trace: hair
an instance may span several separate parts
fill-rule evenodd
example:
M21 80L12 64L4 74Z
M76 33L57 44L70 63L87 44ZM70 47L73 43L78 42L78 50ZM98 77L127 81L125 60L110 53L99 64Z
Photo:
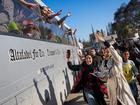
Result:
M129 48L128 50L127 48L123 50L122 53L129 52Z
M95 47L91 47L90 50L94 50L92 49L96 50L96 48Z
M99 29L98 31L97 29L96 33L100 33Z
M44 6L39 6L41 11L42 10L47 7Z
M85 56L85 57L89 55L93 58L93 56L90 51L88 51Z
M93 56L92 55L88 50L87 54L84 55L85 58L82 64L83 66L87 65L86 60L85 60L88 55L91 56L91 57L93 60ZM94 62L92 61L92 65Z
M47 34L53 33L54 32L50 29L47 29Z

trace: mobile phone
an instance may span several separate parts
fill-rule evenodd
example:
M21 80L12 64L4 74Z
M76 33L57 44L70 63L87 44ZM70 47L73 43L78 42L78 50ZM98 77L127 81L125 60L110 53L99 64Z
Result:
M70 58L71 54L70 50L67 50L67 56L65 57Z

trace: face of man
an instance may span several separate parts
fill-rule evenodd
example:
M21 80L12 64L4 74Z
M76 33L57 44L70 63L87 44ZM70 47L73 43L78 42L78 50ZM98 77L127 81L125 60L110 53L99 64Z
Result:
M93 61L92 56L91 55L87 55L85 61L86 59L86 63L87 65L91 65Z
M128 51L127 51L123 53L123 57L124 61L127 61L128 60L130 55Z
M48 9L49 8L45 7L42 9L42 12L45 16L48 12Z
M53 32L50 32L48 35L47 39L49 40L54 36Z
M49 7L44 7L42 11L43 15L46 16L51 16L53 12L52 11Z
M96 53L95 49L91 49L91 53L94 57L96 54Z
M25 27L31 32L34 28L34 25L30 24Z

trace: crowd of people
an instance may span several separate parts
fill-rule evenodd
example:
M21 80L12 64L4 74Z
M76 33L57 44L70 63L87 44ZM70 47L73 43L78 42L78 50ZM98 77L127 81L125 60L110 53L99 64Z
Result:
M138 39L139 41L132 41L129 43L125 41L122 42L122 44L118 43L115 39L112 39L113 43L111 44L104 39L105 38L98 33L97 32L96 37L96 38L98 42L103 42L105 47L97 51L97 49L93 48L88 51L82 55L79 56L82 57L79 65L73 65L71 61L70 60L70 56L71 55L67 54L67 58L68 62L67 63L69 68L74 71L80 71L78 77L77 83L73 86L72 92L77 92L81 90L83 90L83 92L85 99L89 105L107 105L103 95L107 95L110 101L110 105L137 105L138 93L138 88L136 84L136 80L140 85L140 73L139 75L140 70L140 39ZM48 24L54 24L56 25L63 30L65 21L71 14L69 11L63 18L57 19L54 17L61 15L62 11L62 10L57 11L59 12L54 13L50 8L46 6L42 6L36 3L30 3L25 0L1 0L0 3L0 32L8 32L20 35L24 34L26 38L27 37L37 39L41 39L43 34L43 29L35 22L40 23L38 22L42 21ZM23 5L28 9L32 10L36 8L39 8L40 13L37 13L36 16L37 17L34 21L32 18L27 17L23 19L23 14L21 10L19 14L21 19L20 21L16 21L17 18L15 18L14 13L16 8L15 7L15 2ZM54 42L62 42L62 39L66 37L66 35L74 35L76 31L75 29L74 33L72 29L66 29L63 34L62 38L58 37L57 38L51 29L44 29L48 31L47 32L45 38L47 40ZM63 39L64 43L66 42Z
M73 65L70 59L70 55L68 53L67 56L67 63L70 70L76 71L80 71L76 78L78 78L76 82L73 87L72 92L78 92L83 89L83 93L86 101L87 101L88 105L106 105L105 98L104 100L104 95L107 95L109 99L110 103L110 105L137 105L138 95L138 88L136 84L137 80L140 84L140 80L139 69L140 63L138 60L136 66L135 64L131 56L131 52L133 52L133 51L130 45L135 46L134 48L137 49L135 53L136 57L135 59L140 59L139 54L140 56L140 51L138 41L132 45L132 43L127 43L124 41L122 45L115 40L115 38L112 39L112 44L105 40L103 36L100 35L100 33L96 33L96 39L100 42L104 43L104 47L102 49L98 50L95 48L88 49L88 51L84 52L83 56L79 56L82 57L79 65ZM125 44L130 44L128 45Z

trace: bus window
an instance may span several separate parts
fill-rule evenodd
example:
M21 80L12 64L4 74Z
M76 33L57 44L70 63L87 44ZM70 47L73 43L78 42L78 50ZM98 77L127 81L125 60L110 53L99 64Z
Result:
M15 35L21 37L36 39L40 39L46 41L50 41L58 43L68 44L73 45L73 39L71 35L65 35L65 31L68 29L64 26L63 28L58 26L57 24L51 23L46 22L42 17L40 9L40 6L38 6L32 9L27 6L24 5L24 3L21 3L20 0L2 0L0 3L0 10L1 8L0 15L0 32L3 32L8 34L9 35ZM29 2L32 3L36 3L32 0L27 1ZM57 18L53 18L53 20L57 20ZM51 35L53 32L53 36L51 36ZM51 29L51 34L50 32ZM50 35L51 37L50 39Z
M39 24L40 23L39 19L40 17L38 12L36 11L40 11L37 9L39 8L31 9L28 8L19 1L13 0L3 0L0 5L1 5L2 12L0 12L0 32L6 32L10 33L19 34L19 36L28 37L40 39L41 32ZM8 6L9 4L9 8Z

